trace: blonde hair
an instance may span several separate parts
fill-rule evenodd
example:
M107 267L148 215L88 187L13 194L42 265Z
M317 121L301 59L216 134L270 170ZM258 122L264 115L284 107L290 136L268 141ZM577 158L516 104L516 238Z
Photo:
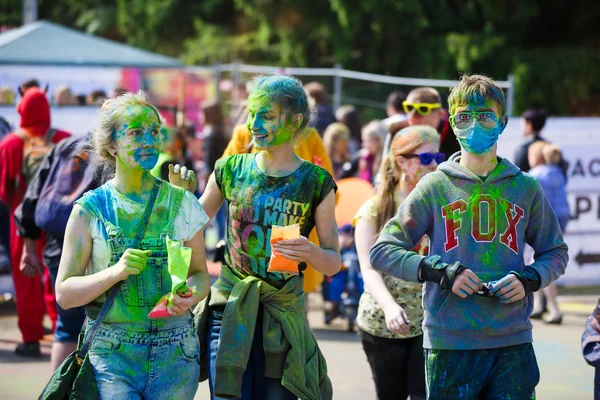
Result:
M148 102L144 91L141 90L136 93L131 92L127 92L118 96L104 101L100 109L100 114L98 126L92 135L92 144L95 155L102 162L114 169L116 163L115 158L108 150L115 140L115 133L121 123L121 118L124 110L129 106L137 105L151 108L156 113L161 127L164 123L164 120L156 107Z
M545 162L550 165L557 165L561 162L562 158L561 150L557 145L551 144L547 144L543 147L542 151Z
M56 89L55 94L55 101L59 106L76 105L77 102L71 91L69 87L65 85L61 85Z
M380 120L373 120L367 124L362 128L361 133L362 134L366 135L371 138L377 139L381 143L382 147L383 145L387 131L383 125Z
M458 84L452 88L448 100L450 115L454 115L456 108L463 105L484 103L491 99L496 105L500 115L504 115L506 101L504 93L500 87L489 77L482 75L472 75L465 74L461 78Z
M550 165L558 165L562 159L562 154L560 149L557 145L551 144L540 140L534 142L529 146L528 153L528 157L534 159L538 163Z
M421 103L428 103L430 104L441 103L441 97L438 91L431 87L421 87L413 89L408 93L407 99L411 98L411 101Z
M391 142L390 150L383 160L381 171L381 182L378 189L377 196L377 210L376 231L380 232L384 225L395 215L396 209L394 195L396 188L398 185L403 171L396 160L398 156L411 153L416 149L428 143L432 143L438 146L440 142L438 131L428 125L415 125L403 129L396 133Z
M330 157L332 156L336 145L339 141L344 140L349 141L350 137L350 132L348 128L344 123L336 122L329 125L326 129L323 135L323 143L326 150Z

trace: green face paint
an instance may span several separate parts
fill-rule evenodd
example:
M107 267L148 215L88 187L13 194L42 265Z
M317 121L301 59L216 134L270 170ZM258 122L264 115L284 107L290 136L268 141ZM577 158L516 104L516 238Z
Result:
M263 98L250 98L249 109L249 114L247 122L247 129L252 133L253 144L255 148L263 150L273 146L279 146L291 141L293 136L293 130L290 125L286 120L286 114L282 109L280 105L274 102L266 102Z
M161 125L158 115L151 107L140 105L130 105L125 109L121 118L121 124L114 134L115 142L115 146L119 160L127 166L137 169L150 170L156 165L162 144Z

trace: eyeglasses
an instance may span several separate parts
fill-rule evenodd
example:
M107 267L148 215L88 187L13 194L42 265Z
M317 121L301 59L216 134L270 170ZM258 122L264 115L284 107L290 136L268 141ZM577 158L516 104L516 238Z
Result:
M430 114L433 109L441 108L441 103L414 103L406 101L403 101L403 105L404 111L408 114L415 110L422 116L426 116Z
M426 153L416 154L402 154L401 156L405 158L414 158L418 157L420 159L420 163L425 166L429 165L435 160L437 164L442 163L445 159L445 154L440 152L436 153L430 153Z
M473 125L475 121L484 128L490 129L495 127L498 123L499 119L497 115L493 112L474 112L462 111L453 116L450 117L450 120L454 125L457 129L464 129L468 128Z

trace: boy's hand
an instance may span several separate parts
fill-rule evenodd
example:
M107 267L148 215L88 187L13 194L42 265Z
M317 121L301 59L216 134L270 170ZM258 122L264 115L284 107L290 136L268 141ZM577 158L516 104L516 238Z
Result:
M175 165L169 164L169 181L172 185L181 187L191 192L195 192L198 186L198 183L194 171L188 170L185 166L181 166L178 164Z
M481 288L483 284L479 278L474 272L469 269L464 269L457 274L457 275L452 286L452 292L462 298L466 298L476 292Z
M520 300L524 298L526 294L525 288L522 283L516 275L511 273L506 276L500 280L495 283L490 290L491 294L492 293L501 300L501 303L509 304Z

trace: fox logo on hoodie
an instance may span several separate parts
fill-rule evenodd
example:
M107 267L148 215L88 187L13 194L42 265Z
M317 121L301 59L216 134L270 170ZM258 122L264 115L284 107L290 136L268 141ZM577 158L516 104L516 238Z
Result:
M498 235L498 228L497 219L499 215L506 217L507 227L499 236L499 241L518 255L519 249L517 230L517 225L524 215L524 209L503 198L496 198L489 194L475 194L468 203L463 198L441 207L442 215L445 222L445 251L447 252L459 246L458 229L462 229L464 219L471 217L470 226L463 229L471 229L471 235L476 242L492 242ZM482 213L482 208L487 208L487 213Z

